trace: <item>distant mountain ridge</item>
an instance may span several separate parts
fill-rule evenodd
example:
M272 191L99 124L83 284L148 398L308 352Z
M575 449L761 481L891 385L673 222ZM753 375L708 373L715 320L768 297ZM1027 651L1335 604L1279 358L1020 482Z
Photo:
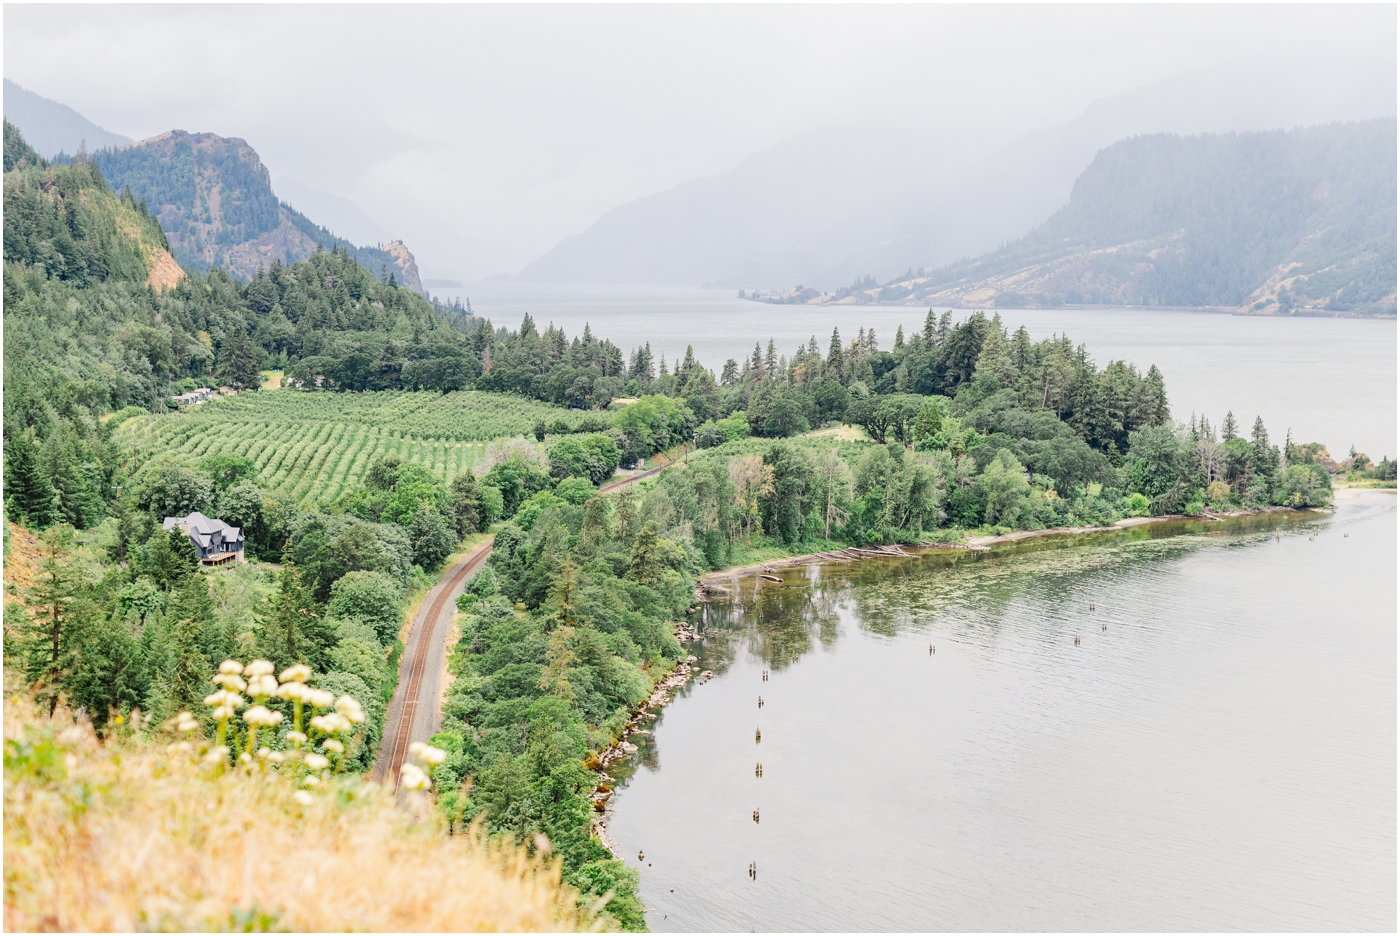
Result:
M690 181L610 209L588 228L564 240L520 271L519 279L558 282L689 284L767 290L799 284L831 291L869 273L885 283L907 268L938 267L986 252L1018 238L1067 202L1074 182L1100 149L1135 135L1166 132L1184 134L1256 131L1389 116L1396 112L1394 63L1357 60L1343 64L1300 61L1286 70L1261 70L1253 62L1182 74L1093 102L1078 116L993 148L951 126L921 124L915 119L895 125L840 124L787 141L749 157L729 171Z
M125 145L132 142L130 138L104 129L69 107L41 96L22 87L9 79L3 79L4 117L22 133L29 144L41 155L52 158L61 154L74 155L85 145L88 151Z
M371 272L391 271L399 283L422 294L423 289L413 254L399 241L382 248L361 248L336 236L278 199L271 187L270 176L255 150L242 139L175 130L120 148L98 152L94 159L113 190L130 189L135 198L144 200L165 231L177 261L196 274L219 265L244 281L277 262L287 265L312 255L320 244L328 251L341 246Z
M981 257L903 277L882 286L863 284L809 301L1017 307L1074 304L1214 306L1259 313L1396 314L1396 122L1395 118L1262 133L1138 136L1104 149L1076 181L1068 204L1020 240Z

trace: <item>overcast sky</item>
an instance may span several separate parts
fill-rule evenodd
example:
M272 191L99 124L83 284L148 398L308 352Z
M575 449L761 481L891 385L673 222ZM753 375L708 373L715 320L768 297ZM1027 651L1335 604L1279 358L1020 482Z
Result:
M1189 70L1252 61L1267 72L1304 59L1396 61L1395 6L723 6L123 6L5 4L4 76L135 140L176 128L242 137L255 147L274 176L350 199L391 235L406 239L427 275L467 277L512 272L615 205L689 179L730 169L747 155L809 130L888 134L891 146L960 145L985 147L1074 116L1095 99Z

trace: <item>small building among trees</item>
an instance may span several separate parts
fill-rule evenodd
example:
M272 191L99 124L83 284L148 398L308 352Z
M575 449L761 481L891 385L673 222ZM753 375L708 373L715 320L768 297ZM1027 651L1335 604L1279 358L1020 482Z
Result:
M197 511L183 517L166 517L163 522L163 529L170 530L177 527L184 531L194 545L200 564L207 567L228 565L244 561L244 534L241 528L231 526L218 519L209 518Z

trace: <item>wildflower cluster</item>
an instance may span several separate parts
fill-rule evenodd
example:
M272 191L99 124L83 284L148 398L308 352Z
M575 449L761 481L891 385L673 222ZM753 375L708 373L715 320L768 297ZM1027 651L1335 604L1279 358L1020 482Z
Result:
M236 761L241 765L288 772L300 787L294 795L299 803L312 801L306 788L320 785L327 770L344 768L347 747L357 727L365 721L365 714L358 700L345 694L337 698L330 692L308 685L313 670L303 664L295 664L275 676L273 663L260 659L245 665L235 660L225 660L211 681L220 688L203 699L216 726L214 744L202 743L198 749L188 739L174 742L171 750L200 757L202 761L220 770L229 765L231 733L239 731L235 718L241 708L245 741ZM283 737L286 748L280 751L258 743L259 729L276 729L285 719L284 713L268 706L279 699L292 702L292 724ZM187 711L182 711L163 725L168 732L186 737L200 728L200 722Z
M432 773L435 767L443 763L447 755L447 751L417 740L409 746L409 754L412 759L402 765L400 772L400 785L402 789L410 791L420 791L428 789L432 782Z

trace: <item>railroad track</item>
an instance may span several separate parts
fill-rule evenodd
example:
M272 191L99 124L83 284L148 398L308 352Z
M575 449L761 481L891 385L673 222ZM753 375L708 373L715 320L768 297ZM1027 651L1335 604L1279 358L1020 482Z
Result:
M608 493L630 484L658 474L666 469L684 463L678 459L656 468L650 469L604 485L598 489L599 493Z
M493 547L489 544L467 558L439 584L438 593L433 599L426 614L421 617L416 632L411 637L411 647L408 674L400 681L401 704L396 718L386 726L386 736L388 759L384 760L385 744L381 743L380 760L383 764L383 774L376 768L380 781L392 778L396 793L399 787L401 767L407 759L408 749L413 740L413 729L420 710L427 705L436 705L437 699L423 700L424 678L432 662L434 639L442 625L442 614L454 600L454 594L465 580L484 563L491 553Z

